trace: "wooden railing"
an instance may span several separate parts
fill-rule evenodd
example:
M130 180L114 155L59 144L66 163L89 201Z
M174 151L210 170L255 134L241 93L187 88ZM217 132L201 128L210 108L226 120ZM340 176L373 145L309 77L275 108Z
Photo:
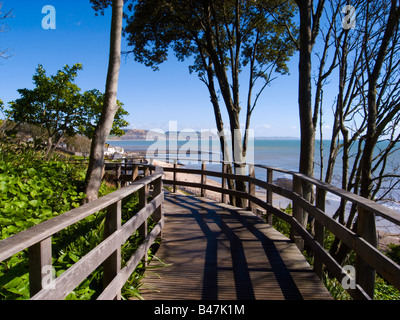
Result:
M400 291L400 267L366 240L366 235L354 232L326 214L325 209L326 194L331 193L356 205L361 214L374 214L400 226L400 213L372 201L309 177L292 171L260 165L248 165L249 175L236 175L226 173L227 163L222 163L221 172L206 170L205 161L200 169L190 169L177 166L176 161L172 167L165 167L164 172L173 172L173 179L162 179L163 171L158 167L142 164L109 164L106 168L115 170L118 180L121 184L138 176L139 166L143 171L143 178L115 192L10 237L0 242L0 261L4 261L15 254L28 248L31 299L63 299L94 270L103 263L104 270L104 290L97 299L118 299L123 285L146 254L149 248L161 232L164 222L162 212L163 193L162 188L163 183L172 185L176 192L176 186L182 186L199 188L202 196L206 195L206 190L221 193L221 202L227 202L227 195L248 200L247 207L252 210L259 208L265 211L266 222L271 224L273 215L285 221L292 227L292 239L302 248L303 240L312 251L314 256L314 268L319 276L323 277L323 266L340 282L348 276L341 265L334 259L324 247L324 234L327 229L336 236L358 256L357 261L362 261L371 268L365 272L356 265L356 281L347 290L354 299L373 299L373 287L370 271L376 272ZM104 236L104 240L100 244L61 275L49 282L48 271L52 264L51 247L52 235L103 209L107 209ZM146 238L125 266L121 270L121 246L137 229ZM121 227L121 201L135 192L139 192L139 203L141 210ZM274 193L293 201L293 216L273 206L272 197ZM276 172L292 176L293 188L289 190L275 184L273 178ZM244 182L248 184L248 192L226 189L228 179ZM315 202L307 201L303 196L302 185L307 182L315 188ZM303 224L303 211L315 219L315 233L311 234ZM200 183L179 180L179 172L200 175ZM266 169L266 180L255 179L254 167ZM207 184L207 176L220 178L222 183L220 187ZM157 224L147 236L147 220L152 215ZM256 196L255 187L263 189L266 194L266 201ZM153 185L152 201L147 203L149 185Z
M381 217L395 224L400 226L400 216L398 212L372 201L302 174L278 168L261 165L248 165L249 175L236 175L226 173L227 163L222 163L221 172L206 170L206 165L203 161L201 169L190 169L178 166L175 160L173 167L164 167L164 172L173 172L173 179L163 179L164 183L172 185L175 192L177 186L198 188L203 197L206 189L220 194L222 202L227 202L227 195L248 200L248 208L253 209L257 206L265 211L266 222L272 224L272 215L287 222L291 228L291 237L302 250L304 241L313 252L314 258L314 269L322 279L323 273L323 265L341 284L344 279L351 281L347 292L355 299L372 299L374 294L375 271L396 288L400 290L400 267L371 244L366 239L370 238L370 234L356 233L329 216L325 213L326 193L331 193L356 205L360 214L373 214ZM356 279L352 279L345 270L329 253L324 247L324 236L325 230L329 230L356 254L357 258L355 267ZM291 200L293 204L293 215L288 214L273 206L272 197L274 193ZM273 183L274 172L279 172L292 177L293 185L292 190L286 189ZM248 192L244 192L226 189L226 179L232 179L236 181L242 181L248 184ZM302 186L305 182L311 184L315 191L315 203L306 200L303 196ZM315 221L315 234L311 234L304 225L303 218L303 212L307 212ZM201 176L201 183L197 183L179 180L179 173L187 173ZM266 170L266 182L255 178L254 166ZM207 183L207 176L221 178L222 183L221 187L214 186ZM266 201L256 197L255 186L266 191ZM370 268L366 270L360 267L360 263L367 264Z
M143 165L144 177L126 187L37 225L5 239L0 242L0 262L28 248L30 292L32 300L54 300L63 299L98 267L103 263L103 281L104 289L98 298L100 300L120 299L120 291L141 260L145 257L150 247L160 235L164 222L162 210L163 195L162 178L163 172L161 168ZM104 227L104 240L87 254L58 277L54 279L51 278L52 257L52 236L56 233L103 209L107 210ZM135 192L139 192L139 203L140 211L121 226L121 208L122 200ZM139 235L145 239L121 270L121 247L136 230L139 230ZM147 220L151 215L156 224L151 232L147 235ZM153 185L152 200L147 204L150 186ZM155 172L148 176L150 170Z
M105 161L103 165L102 179L110 180L115 183L116 187L120 188L136 180L139 176L139 169L143 169L143 175L147 175L154 170L154 166L150 166L145 162L133 162L135 161L127 162L109 162Z

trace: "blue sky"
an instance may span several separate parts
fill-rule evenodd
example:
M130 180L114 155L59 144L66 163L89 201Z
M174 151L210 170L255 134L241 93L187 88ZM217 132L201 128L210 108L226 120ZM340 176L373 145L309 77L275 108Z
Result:
M54 74L66 64L83 63L83 69L78 75L76 83L84 90L96 88L104 92L108 61L111 8L107 10L105 16L96 16L88 0L4 0L3 11L13 10L13 18L4 21L8 26L8 31L0 34L0 50L10 48L13 55L8 60L0 59L0 97L5 103L18 98L17 88L32 88L32 77L38 65L42 63L48 74ZM155 72L134 61L132 56L122 57L118 95L118 99L125 104L125 108L130 114L127 120L131 123L131 128L167 130L169 121L177 121L179 130L188 128L196 130L215 128L215 120L207 89L195 74L189 75L187 62L178 62L172 54L168 61L160 66L160 71ZM253 114L251 128L255 130L255 136L288 136L299 137L299 128L297 94L297 71L298 57L296 54L289 63L291 75L279 76L264 92ZM56 10L56 30L42 29L42 19L47 15L41 13L44 5L52 5ZM127 40L123 38L122 50L127 49ZM228 121L225 111L223 115L227 127ZM243 121L245 114L243 109L242 113ZM245 102L244 94L241 102Z

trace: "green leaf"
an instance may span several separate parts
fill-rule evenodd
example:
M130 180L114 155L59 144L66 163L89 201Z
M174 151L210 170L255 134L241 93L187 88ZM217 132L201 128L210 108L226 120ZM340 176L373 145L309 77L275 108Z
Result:
M3 183L0 183L0 192L3 193L7 193L8 189L7 185Z
M52 215L53 212L52 211L50 208L42 208L40 212L41 216L48 216Z
M35 190L32 190L30 193L30 194L32 198L36 198L37 197L39 193Z
M27 171L29 176L32 177L37 175L37 171L33 168L29 168Z
M38 200L32 200L28 202L30 203L29 204L34 207L38 207L40 203Z
M77 255L72 252L68 252L68 255L75 263L79 261L80 259Z
M29 282L28 280L29 276L27 273L23 275L22 276L13 278L12 280L2 287L5 289L9 292L17 295L18 296L25 298L23 299L28 299L29 297Z
M0 218L0 226L7 226L12 224L14 222L10 219L2 218Z
M14 201L14 203L18 208L23 209L27 208L28 206L28 204L24 201Z

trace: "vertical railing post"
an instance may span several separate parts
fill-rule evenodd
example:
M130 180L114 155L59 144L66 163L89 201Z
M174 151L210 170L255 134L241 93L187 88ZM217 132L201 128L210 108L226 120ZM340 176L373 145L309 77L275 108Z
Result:
M317 186L316 191L316 207L322 211L325 212L326 191L321 188ZM324 226L319 222L315 219L314 221L315 239L323 248L324 246ZM322 261L319 256L314 256L314 269L318 276L322 279L323 275L323 266Z
M177 179L177 175L176 171L177 165L177 159L174 159L173 168L174 168L173 175L173 182L174 180L173 189L173 193L176 193L177 191L177 187L176 183Z
M266 203L272 206L273 204L273 194L271 190L267 188L266 193ZM267 170L267 183L273 183L273 170L269 168ZM266 215L266 223L272 225L272 213L267 210Z
M298 221L302 226L303 224L303 210L301 206L296 202L298 201L293 201L293 218ZM303 197L302 179L296 176L293 176L293 190L298 196ZM291 231L291 237L292 239L296 244L300 251L304 251L304 241L292 228Z
M105 175L106 169L106 164L103 162L102 168L101 179L103 179Z
M121 169L122 165L121 163L117 163L116 171L116 175L117 187L119 190L121 187Z
M143 172L143 176L146 177L151 174L150 171L149 167L145 166L144 165ZM148 185L146 186L147 190L146 192L149 193L150 187L150 185Z
M202 186L206 184L207 180L207 178L204 172L206 169L206 165L205 161L202 161L201 168L201 183L202 187L201 188L201 192L200 196L203 197L207 196L206 195L206 189Z
M30 293L30 297L33 297L37 293L43 289L50 285L53 280L52 276L52 256L51 237L50 237L40 242L35 244L28 249L29 267L29 275Z
M139 174L139 165L133 164L132 165L132 179L131 181L133 182L138 178ZM144 173L147 171L145 170L149 170L149 169L145 167L144 169Z
M163 185L162 179L160 176L160 178L154 181L154 187L153 194L153 198L161 194L162 193ZM158 222L163 220L164 218L162 207L162 205L160 205L155 211L153 214L153 218L154 222L158 223ZM161 239L162 237L162 230L158 238Z
M255 197L256 193L255 192L256 189L255 184L254 184L250 182L248 184L249 193L250 195ZM251 178L255 178L255 169L254 165L249 165L249 177ZM252 211L254 214L256 211L256 206L250 199L248 202L249 211Z
M148 193L148 186L146 185L139 190L139 210L140 210L145 207L146 207L147 203ZM148 225L147 218L138 229L139 237L143 239L145 239L147 236ZM143 263L146 268L147 265L147 253L146 253L143 259Z
M227 164L224 163L226 162L222 162L222 174L223 174L227 173ZM226 189L226 185L227 181L225 177L223 175L222 180L222 190ZM222 203L226 203L226 194L222 191L221 194L221 201Z
M377 236L376 229L375 214L361 207L358 207L357 230L357 234L364 239L369 242L372 246L377 247ZM374 296L375 284L375 277L376 271L370 266L358 255L356 255L356 280L369 296L372 300Z
M149 161L149 163L152 167L153 163L153 158L150 158ZM150 175L153 174L153 170L151 168L150 171Z
M117 276L121 268L121 248L119 247L103 262L103 268L104 272L103 283L104 288ZM104 229L104 238L106 238L121 228L121 200L113 204L108 207L105 220ZM121 299L121 295L119 292L114 299L119 300Z

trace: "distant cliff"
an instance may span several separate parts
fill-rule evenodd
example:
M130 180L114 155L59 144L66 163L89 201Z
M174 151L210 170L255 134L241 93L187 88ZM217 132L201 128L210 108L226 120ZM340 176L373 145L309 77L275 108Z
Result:
M113 141L128 140L146 140L146 136L148 132L148 130L136 129L124 129L125 135L120 137L114 136L109 136L109 140L108 138L109 141L115 140Z
M149 130L137 129L122 129L125 133L125 135L120 137L110 135L108 139L108 141L135 140L146 140L147 136L150 140L154 137L159 137L159 133L153 132ZM295 137L255 137L256 140L299 140L299 138ZM168 131L164 133L166 138L167 138L169 133ZM198 137L202 137L200 132L196 132ZM179 131L178 133L175 134L179 134Z

